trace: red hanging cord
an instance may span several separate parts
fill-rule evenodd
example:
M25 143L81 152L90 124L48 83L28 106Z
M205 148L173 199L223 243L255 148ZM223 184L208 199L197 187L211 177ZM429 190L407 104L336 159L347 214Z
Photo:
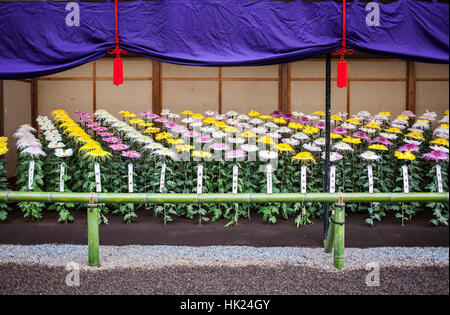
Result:
M125 54L129 53L125 50L120 49L119 45L118 26L118 0L115 0L115 42L116 46L115 49L109 49L107 50L108 54L116 54L116 57L113 64L113 84L117 86L123 83L123 64L122 60L120 56L121 53Z
M346 0L343 0L343 26L342 45L340 49L332 53L334 55L341 55L339 63L338 61L337 76L337 86L340 88L347 86L347 67L345 59L345 55L353 54L355 50L351 49L346 49Z

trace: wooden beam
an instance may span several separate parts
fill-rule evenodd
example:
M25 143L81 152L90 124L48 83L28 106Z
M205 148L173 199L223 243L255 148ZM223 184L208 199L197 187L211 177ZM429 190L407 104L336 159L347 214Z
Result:
M4 125L4 87L3 80L0 80L0 136L4 136L5 132Z
M416 108L416 76L415 65L413 61L408 61L407 64L406 95L406 110L411 110L409 111L415 112Z
M37 131L38 127L36 119L38 115L38 83L37 79L31 79L31 124Z
M93 113L95 113L97 109L96 100L96 67L96 63L94 60L93 65L93 82L92 80L93 86Z
M279 110L280 110L285 113L290 113L291 109L290 102L290 64L280 64L279 67L279 76L278 80L279 92L279 102L278 106Z
M350 63L348 63L347 66L347 99L346 110L348 114L349 115L350 115L351 109L351 83L350 68Z
M219 67L218 70L218 113L221 114L222 114L223 108L222 89L222 67Z
M162 88L161 69L162 65L160 61L153 60L152 63L152 109L153 113L160 114L162 110Z

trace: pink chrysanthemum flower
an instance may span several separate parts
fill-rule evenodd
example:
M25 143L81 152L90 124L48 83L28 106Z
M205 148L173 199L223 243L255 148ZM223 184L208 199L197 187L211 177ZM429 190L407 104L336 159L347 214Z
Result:
M102 137L110 137L114 135L112 132L108 132L107 131L103 132L99 132L99 135Z
M235 150L231 151L228 151L225 156L226 159L233 159L240 158L244 158L246 155L245 151L241 150Z
M130 158L139 158L141 157L141 153L134 150L129 150L131 151L124 151L121 153L121 157L122 156Z
M359 131L354 133L353 133L352 137L357 138L359 138L365 140L369 142L370 141L370 137L365 134L364 132Z
M151 114L147 114L145 117L148 119L152 120L160 117L156 114L152 113Z
M398 151L402 152L409 151L414 152L418 152L420 151L420 147L417 145L412 143L408 143L399 148Z
M120 137L105 137L107 138L102 138L102 140L108 143L120 143L121 141Z
M211 150L218 151L226 151L230 148L229 147L227 144L223 143L214 143L209 146L209 147Z
M200 143L209 143L213 141L213 139L211 137L206 135L207 136L202 136L195 139L195 142Z
M120 151L125 150L129 148L129 145L128 145L121 143L117 143L109 145L110 148L115 151Z
M341 134L339 135L344 135L348 133L347 129L344 128L340 126L337 127L332 130L332 133Z
M383 137L377 137L371 141L374 143L378 143L382 144L386 146L390 146L394 144L393 143L387 139Z
M431 160L437 163L441 162L439 161L444 161L448 162L449 160L449 155L446 153L441 151L435 150L434 150L430 152L422 155L422 158L426 160Z

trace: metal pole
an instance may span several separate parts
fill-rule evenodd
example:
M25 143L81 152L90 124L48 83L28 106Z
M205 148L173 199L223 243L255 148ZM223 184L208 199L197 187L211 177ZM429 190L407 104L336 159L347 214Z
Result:
M331 55L328 53L326 57L326 115L325 120L326 118L325 151L325 163L324 186L324 192L330 192L330 135L330 127L331 105ZM323 205L324 212L323 231L323 241L325 247L326 242L329 224L329 203L325 202Z

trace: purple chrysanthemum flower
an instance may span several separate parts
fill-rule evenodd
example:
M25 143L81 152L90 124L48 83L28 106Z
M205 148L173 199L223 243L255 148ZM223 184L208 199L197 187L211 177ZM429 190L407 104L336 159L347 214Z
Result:
M448 162L449 160L449 156L447 153L440 151L436 150L434 150L430 152L422 155L422 158L426 160L431 160L437 163L439 163L439 161L444 161Z
M339 135L344 135L348 133L347 129L344 128L340 126L337 127L332 130L332 133L341 134Z
M420 147L417 145L412 143L408 143L399 148L398 151L402 152L407 151L416 152L420 151Z
M99 127L101 125L100 122L93 122L89 124L86 126L89 128Z
M326 125L325 122L321 121L319 121L314 125L318 128L321 129L325 129Z
M305 117L302 117L297 121L302 124L307 124L311 125L312 123L312 121L308 118L304 116Z
M151 110L144 110L144 111L140 113L140 115L145 117L146 116L153 113L152 112Z
M381 137L375 137L377 138L373 139L372 143L378 143L382 144L386 146L390 146L394 144L393 143L387 139L383 137L379 136Z
M271 111L270 116L278 118L284 116L284 113L278 110L276 110L272 112Z
M403 112L402 112L401 116L412 117L416 117L416 115L411 111L405 111Z
M295 120L295 116L291 114L286 114L282 117L286 120Z

